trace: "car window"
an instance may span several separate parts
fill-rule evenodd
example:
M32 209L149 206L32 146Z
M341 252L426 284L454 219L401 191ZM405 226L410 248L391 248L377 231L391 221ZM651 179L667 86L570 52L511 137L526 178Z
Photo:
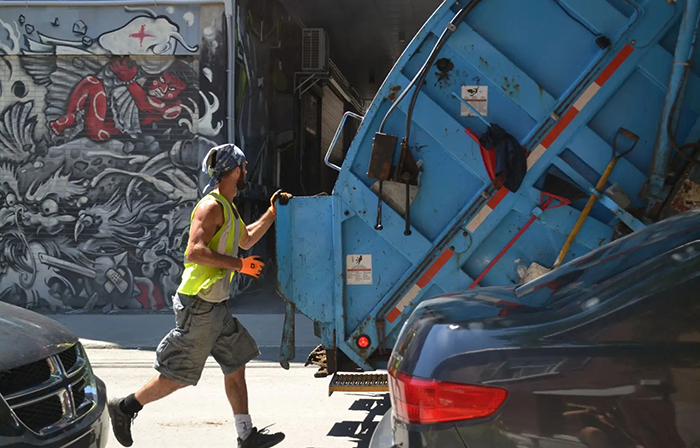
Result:
M571 329L568 334L576 333L576 339L603 341L668 342L697 337L700 332L700 249L700 241L683 246L644 263L624 275L613 277L585 295L577 298L574 294L563 303L552 302L552 308L579 309L592 314L584 324Z
M683 269L682 263L697 263L696 259L700 250L700 241L694 241L654 257L647 254L636 253L623 256L625 262L615 259L613 267L605 264L597 264L584 268L570 270L551 281L540 284L538 288L534 288L529 294L519 296L521 302L548 309L556 309L586 297L600 293L604 293L605 297L610 297L630 286L653 279L658 279L678 276Z
M565 284L566 290L555 291L550 297L549 301L541 306L542 311L505 318L478 319L479 324L489 328L504 328L514 326L540 325L546 322L556 322L560 328L542 328L542 337L556 337L577 333L576 339L594 340L614 320L619 320L631 313L641 313L644 307L653 306L660 307L667 303L677 301L681 307L699 306L700 294L693 295L694 291L700 291L700 241L696 241L653 258L637 262L635 267L598 283L588 282L580 283L574 280ZM522 301L530 306L529 296ZM700 325L700 315L695 324ZM585 334L577 334L585 329Z
M561 299L570 293L579 293L581 288L591 288L601 281L607 280L636 267L639 263L650 259L666 251L672 251L679 246L698 240L700 229L700 220L697 213L692 213L681 219L670 219L595 250L537 279L516 288L515 293L518 298L532 306L541 307Z

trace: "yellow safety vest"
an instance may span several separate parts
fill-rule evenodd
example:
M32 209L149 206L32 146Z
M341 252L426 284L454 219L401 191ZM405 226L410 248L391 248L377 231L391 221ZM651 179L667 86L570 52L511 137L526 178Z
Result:
M185 269L183 273L181 283L177 291L179 293L192 296L198 295L205 300L216 302L226 300L231 281L236 271L217 268L198 264L185 261ZM206 200L215 200L221 204L224 212L224 223L209 242L208 247L215 252L237 258L241 232L243 232L245 225L233 204L220 194L216 192L211 192L199 201L191 215L191 223L197 208ZM185 250L185 260L188 254Z

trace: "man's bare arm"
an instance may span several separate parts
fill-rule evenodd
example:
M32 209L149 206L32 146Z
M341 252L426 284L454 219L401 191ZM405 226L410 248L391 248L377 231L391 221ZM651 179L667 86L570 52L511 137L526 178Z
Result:
M208 245L213 237L224 222L223 210L220 204L215 201L208 201L200 205L195 211L194 217L191 225L187 253L187 261L192 263L224 269L240 271L242 267L241 259L220 254L210 249Z
M259 220L247 226L241 237L239 245L243 250L248 250L258 242L270 228L274 222L275 218L274 214L268 210Z

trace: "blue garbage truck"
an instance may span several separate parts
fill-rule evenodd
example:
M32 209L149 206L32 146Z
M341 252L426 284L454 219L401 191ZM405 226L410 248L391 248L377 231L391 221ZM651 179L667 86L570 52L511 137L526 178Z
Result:
M700 171L697 167L700 132L700 55L695 45L700 15L700 0L447 0L433 13L399 58L363 116L346 113L326 156L326 164L339 172L331 195L295 197L279 208L276 235L279 292L287 303L280 361L284 367L294 356L294 315L297 310L312 319L322 343L308 358L320 366L319 376L334 374L331 390L378 390L386 386L380 375L362 373L383 369L404 321L420 301L439 294L490 286L525 283L608 242L700 204ZM348 149L336 144L347 121L361 122Z

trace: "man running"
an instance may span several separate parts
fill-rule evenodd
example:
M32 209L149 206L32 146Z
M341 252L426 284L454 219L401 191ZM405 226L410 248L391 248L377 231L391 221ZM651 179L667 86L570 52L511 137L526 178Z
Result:
M232 276L243 274L258 278L264 265L257 256L238 258L238 248L249 249L263 237L275 220L277 198L282 197L290 198L290 194L278 192L271 198L271 206L261 218L253 224L246 226L233 203L234 197L246 187L247 163L244 153L232 143L212 148L203 161L202 169L212 177L205 190L213 188L197 205L192 214L189 240L185 255L185 267L180 285L173 299L176 327L167 334L157 348L154 368L160 373L134 394L110 400L108 407L115 436L122 445L128 447L132 445L131 424L136 415L147 404L158 400L184 387L197 385L208 357L211 353L224 372L226 394L233 410L238 437L238 448L256 448L271 447L281 442L285 436L281 433L273 433L253 427L249 413L244 365L260 354L257 344L249 333L229 311L227 305Z

